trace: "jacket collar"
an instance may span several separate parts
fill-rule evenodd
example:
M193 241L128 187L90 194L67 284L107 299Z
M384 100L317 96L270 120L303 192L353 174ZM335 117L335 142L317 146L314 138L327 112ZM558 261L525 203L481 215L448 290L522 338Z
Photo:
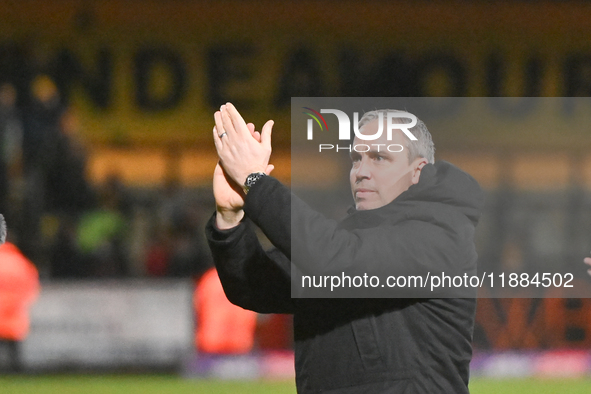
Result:
M349 215L344 220L355 217L360 218L364 221L373 218L390 216L405 211L421 202L441 203L457 208L475 224L477 223L484 203L483 193L478 184L471 176L453 165L445 161L440 161L434 164L428 164L423 167L418 183L411 186L391 202L382 207L370 210L357 211L353 205L348 211Z

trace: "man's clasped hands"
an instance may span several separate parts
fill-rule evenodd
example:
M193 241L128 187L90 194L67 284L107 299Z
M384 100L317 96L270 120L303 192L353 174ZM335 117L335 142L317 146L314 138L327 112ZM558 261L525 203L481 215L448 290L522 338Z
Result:
M213 137L219 160L214 171L213 188L216 205L216 224L219 229L228 229L237 226L244 215L245 182L249 174L260 173L270 174L275 166L269 164L271 152L271 135L274 122L270 120L266 122L260 132L255 130L254 124L245 122L243 118L231 102L221 106L219 111L214 114L215 124L213 131Z

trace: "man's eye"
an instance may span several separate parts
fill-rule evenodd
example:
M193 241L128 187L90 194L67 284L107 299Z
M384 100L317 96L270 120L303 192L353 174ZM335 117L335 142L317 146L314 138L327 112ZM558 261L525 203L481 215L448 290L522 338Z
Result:
M383 156L376 156L375 155L374 160L378 161L382 161L384 159Z

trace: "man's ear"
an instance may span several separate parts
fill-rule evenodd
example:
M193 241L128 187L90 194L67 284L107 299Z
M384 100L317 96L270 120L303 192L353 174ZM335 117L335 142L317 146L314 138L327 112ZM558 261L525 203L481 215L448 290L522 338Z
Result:
M412 184L417 184L419 181L422 168L428 163L427 159L420 157L421 158L417 158L413 164L412 179Z

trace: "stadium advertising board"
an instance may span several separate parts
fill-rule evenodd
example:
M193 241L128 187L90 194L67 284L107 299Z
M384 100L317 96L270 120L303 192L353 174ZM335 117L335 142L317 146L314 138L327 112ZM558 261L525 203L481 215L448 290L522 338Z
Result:
M31 316L32 325L30 334L23 345L23 360L26 369L111 369L123 367L140 367L167 368L179 366L192 351L194 335L192 299L193 289L191 281L168 281L163 279L156 281L53 282L43 284L41 295L32 309Z

